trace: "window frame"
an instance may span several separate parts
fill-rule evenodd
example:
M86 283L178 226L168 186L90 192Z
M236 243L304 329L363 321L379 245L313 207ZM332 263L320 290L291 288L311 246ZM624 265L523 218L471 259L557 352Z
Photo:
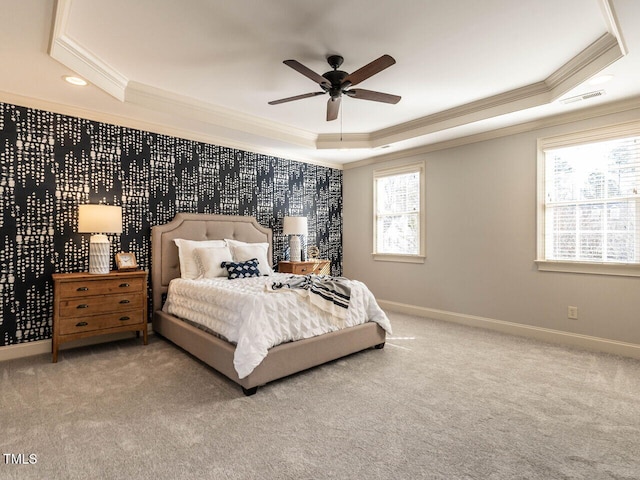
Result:
M640 135L640 122L636 121L622 123L550 137L539 138L537 142L537 254L535 262L539 271L624 276L640 277L640 263L590 262L584 261L552 260L546 259L546 214L545 200L546 196L545 170L546 162L545 152L547 150L588 144Z
M379 261L406 263L424 263L426 258L426 196L425 161L405 165L374 170L373 175L373 240L372 256L374 260ZM377 243L377 226L378 222L377 201L378 197L377 186L377 180L380 178L406 174L418 172L419 176L419 209L418 219L419 225L419 252L416 254L408 254L388 253L378 252Z

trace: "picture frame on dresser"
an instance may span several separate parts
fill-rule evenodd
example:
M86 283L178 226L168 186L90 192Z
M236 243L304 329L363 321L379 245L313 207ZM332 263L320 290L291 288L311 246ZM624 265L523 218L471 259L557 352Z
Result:
M136 259L135 254L127 252L120 252L115 255L116 266L118 271L129 271L138 269L138 265Z

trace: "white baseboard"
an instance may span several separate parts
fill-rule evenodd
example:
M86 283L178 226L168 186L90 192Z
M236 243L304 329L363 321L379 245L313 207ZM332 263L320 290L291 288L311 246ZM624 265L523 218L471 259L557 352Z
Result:
M52 339L37 341L0 347L0 362L20 358L32 356L47 353L52 354ZM135 337L135 332L122 332L120 333L114 333L85 338L62 344L59 349L61 351L66 349L92 345ZM152 324L148 323L148 335L153 334Z
M521 324L488 318L416 306L391 301L377 300L381 308L402 313L451 322L464 325L483 328L505 333L537 339L548 342L581 347L588 350L602 352L640 359L640 345L602 338Z
M602 352L640 359L640 345L573 333L476 316L411 305L392 301L378 300L380 307L386 310L470 326L488 329L504 333L527 337L554 343L576 346L590 350ZM42 354L51 353L51 339L27 343L0 347L0 362L8 360ZM87 338L61 345L60 350L102 343L131 337L135 332L124 332L117 334L110 334ZM148 333L153 335L152 324L148 324Z

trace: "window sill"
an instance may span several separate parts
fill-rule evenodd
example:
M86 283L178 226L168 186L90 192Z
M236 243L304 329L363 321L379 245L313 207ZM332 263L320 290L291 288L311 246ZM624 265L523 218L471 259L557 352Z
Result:
M425 256L421 255L394 254L372 253L372 256L375 261L398 262L399 263L424 263L426 258Z
M539 271L562 272L588 274L623 276L640 277L640 264L593 263L582 262L562 261L535 260Z

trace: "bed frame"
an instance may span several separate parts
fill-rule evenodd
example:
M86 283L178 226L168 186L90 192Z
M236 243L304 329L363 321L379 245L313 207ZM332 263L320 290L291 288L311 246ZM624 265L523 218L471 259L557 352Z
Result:
M233 365L235 345L206 332L162 311L162 305L172 279L180 276L178 250L173 240L177 238L197 240L233 239L246 242L269 242L268 259L272 263L272 231L260 225L254 217L183 213L178 213L170 223L152 227L152 270L153 330L182 348L241 386L246 396L255 394L258 387L269 382L371 347L384 348L385 331L374 321L311 338L279 345L270 349L267 356L247 377L240 379Z

